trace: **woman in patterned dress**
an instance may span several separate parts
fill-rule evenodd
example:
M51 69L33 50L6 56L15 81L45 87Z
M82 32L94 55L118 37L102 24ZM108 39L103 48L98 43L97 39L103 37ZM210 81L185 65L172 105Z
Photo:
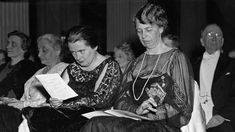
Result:
M61 100L53 98L50 98L50 103L51 107L42 108L30 110L34 114L29 119L32 132L33 131L38 131L42 132L51 131L70 131L79 131L80 127L85 123L87 119L81 116L82 113L93 110L102 109L107 109L111 107L118 93L121 80L121 71L119 66L117 62L100 54L97 50L98 48L98 43L96 35L92 28L87 26L75 26L70 30L68 38L68 47L74 58L75 62L69 65L63 75L63 78L68 84L78 95L77 97L66 100Z
M180 132L181 126L186 125L190 120L193 107L193 90L194 86L193 75L191 71L189 62L181 51L175 48L169 47L162 41L162 35L166 28L168 23L165 10L157 3L148 3L138 11L134 19L136 31L141 43L147 50L135 60L126 72L122 84L123 94L117 102L115 108L132 112L136 114L148 117L152 121L138 121L131 119L120 117L95 117L88 121L88 122L82 129L83 132L133 132Z

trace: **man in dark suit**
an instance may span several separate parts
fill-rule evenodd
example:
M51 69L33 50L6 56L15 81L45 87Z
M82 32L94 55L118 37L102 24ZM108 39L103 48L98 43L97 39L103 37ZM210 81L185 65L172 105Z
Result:
M235 132L235 73L235 65L234 61L227 57L222 51L223 41L224 43L223 33L221 29L217 24L211 24L206 27L202 33L200 41L201 41L201 45L205 48L205 51L200 59L196 60L193 66L194 66L195 79L198 83L200 87L200 101L203 109L205 113L207 132Z

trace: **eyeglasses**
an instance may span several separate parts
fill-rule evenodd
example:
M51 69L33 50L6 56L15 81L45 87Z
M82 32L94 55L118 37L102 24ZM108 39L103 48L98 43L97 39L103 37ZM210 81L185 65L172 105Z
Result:
M221 39L222 37L222 35L218 33L214 32L210 32L206 34L209 39L214 39L212 38Z

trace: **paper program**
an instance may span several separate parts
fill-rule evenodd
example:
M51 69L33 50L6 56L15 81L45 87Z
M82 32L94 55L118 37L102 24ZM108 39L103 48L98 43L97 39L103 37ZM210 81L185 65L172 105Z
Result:
M46 74L36 75L36 77L41 83L46 90L52 98L56 98L59 99L64 100L74 97L78 96L77 95L77 93L66 84L64 80L60 77L60 75L56 73L57 74Z

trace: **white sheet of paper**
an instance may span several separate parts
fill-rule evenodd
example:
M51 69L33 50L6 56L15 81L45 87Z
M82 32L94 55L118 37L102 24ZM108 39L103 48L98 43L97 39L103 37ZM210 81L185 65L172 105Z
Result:
M70 88L60 76L60 75L56 73L54 74L46 74L36 75L36 77L41 83L46 90L52 98L56 98L59 99L64 100L74 97L78 96L76 92L75 94L75 91Z
M136 120L140 120L142 119L147 120L151 120L149 118L135 114L131 112L122 110L118 110L112 109L114 110L106 110L105 112L116 116L119 117L123 117L130 118Z
M82 114L85 117L89 119L93 117L100 116L111 116L122 117L129 118L135 120L142 120L142 119L146 120L150 120L149 118L135 114L127 111L120 110L116 110L112 109L114 110L99 111L94 111Z
M90 112L82 114L83 116L89 119L93 118L91 117L102 116L114 116L114 115L107 113L103 111L94 111Z

